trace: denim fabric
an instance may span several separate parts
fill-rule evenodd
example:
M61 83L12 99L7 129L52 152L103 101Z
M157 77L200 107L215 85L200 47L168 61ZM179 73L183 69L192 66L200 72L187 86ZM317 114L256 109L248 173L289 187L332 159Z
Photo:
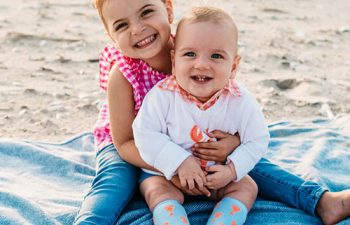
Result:
M258 191L258 195L266 199L280 202L284 203L295 208L301 209L307 212L312 215L315 215L315 209L318 201L322 195L326 190L316 183L311 181L306 181L298 176L291 173L277 165L272 163L268 159L262 158L259 162L249 174L254 180L257 183L259 192Z
M152 174L141 170L138 183L140 184L146 179L153 176L157 176L159 175Z
M87 224L115 224L116 221L120 214L132 197L136 188L139 174L139 169L122 160L113 144L107 146L98 152L96 160L96 175L89 191L85 197L74 224L80 225Z

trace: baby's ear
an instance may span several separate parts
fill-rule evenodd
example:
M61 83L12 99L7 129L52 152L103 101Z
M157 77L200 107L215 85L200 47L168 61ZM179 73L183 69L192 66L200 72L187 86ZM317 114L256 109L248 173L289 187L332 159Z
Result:
M232 70L233 71L237 71L239 63L240 63L241 57L241 56L237 54L234 59L233 61Z
M230 78L234 78L238 69L238 65L239 65L241 59L240 55L237 54L234 59L233 62L232 67L231 74Z

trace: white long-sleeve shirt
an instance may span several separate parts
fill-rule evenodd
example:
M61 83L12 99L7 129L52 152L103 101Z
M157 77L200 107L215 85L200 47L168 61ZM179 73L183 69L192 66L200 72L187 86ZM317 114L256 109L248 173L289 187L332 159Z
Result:
M158 84L147 94L139 111L132 125L135 142L141 156L145 162L162 172L167 179L170 180L178 168L185 159L191 155L190 148L195 144L191 137L191 131L196 124L203 130L210 132L214 130L220 130L231 134L240 133L241 144L227 158L232 161L236 171L238 181L246 175L256 164L267 150L269 141L269 132L264 117L256 100L244 86L237 83L236 84L240 91L241 96L234 96L231 94L221 95L214 105L205 110L201 110L194 104L187 101L177 92L161 89Z

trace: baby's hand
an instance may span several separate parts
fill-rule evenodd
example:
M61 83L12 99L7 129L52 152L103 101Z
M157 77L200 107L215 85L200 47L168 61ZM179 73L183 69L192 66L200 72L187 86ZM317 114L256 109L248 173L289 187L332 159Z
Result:
M214 131L208 134L211 138L213 138L217 139L217 141L211 142L203 142L197 143L192 147L192 151L195 156L201 159L209 161L222 162L226 162L227 158L227 156L233 152L240 144L240 138L238 134L233 135L217 130Z
M180 183L180 180L177 174L175 177L174 175L172 179L171 180L172 184L174 185L180 190L188 195L192 195L194 196L201 195L205 195L209 197L211 196L211 192L204 186L203 190L200 190L197 188L196 187L191 190L190 191L186 185L186 187L182 187Z
M210 189L217 190L225 186L232 181L236 179L236 175L234 169L234 167L232 163L231 163L227 165L215 165L207 168L207 172L209 173L206 177L207 181L207 185L206 186ZM229 165L232 164L232 167Z
M186 187L187 185L190 190L194 189L196 184L199 190L204 190L204 186L206 183L206 179L205 175L200 166L199 160L197 159L193 156L189 156L179 167L178 170L178 174L180 181L182 187Z

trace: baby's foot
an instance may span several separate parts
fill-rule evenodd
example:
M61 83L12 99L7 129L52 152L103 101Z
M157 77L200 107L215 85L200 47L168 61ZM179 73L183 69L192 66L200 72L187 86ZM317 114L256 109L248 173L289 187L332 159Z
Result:
M317 213L321 218L324 224L328 225L332 225L341 221L349 217L350 217L350 190L343 190L345 191L335 192L325 192L319 201L316 210Z

